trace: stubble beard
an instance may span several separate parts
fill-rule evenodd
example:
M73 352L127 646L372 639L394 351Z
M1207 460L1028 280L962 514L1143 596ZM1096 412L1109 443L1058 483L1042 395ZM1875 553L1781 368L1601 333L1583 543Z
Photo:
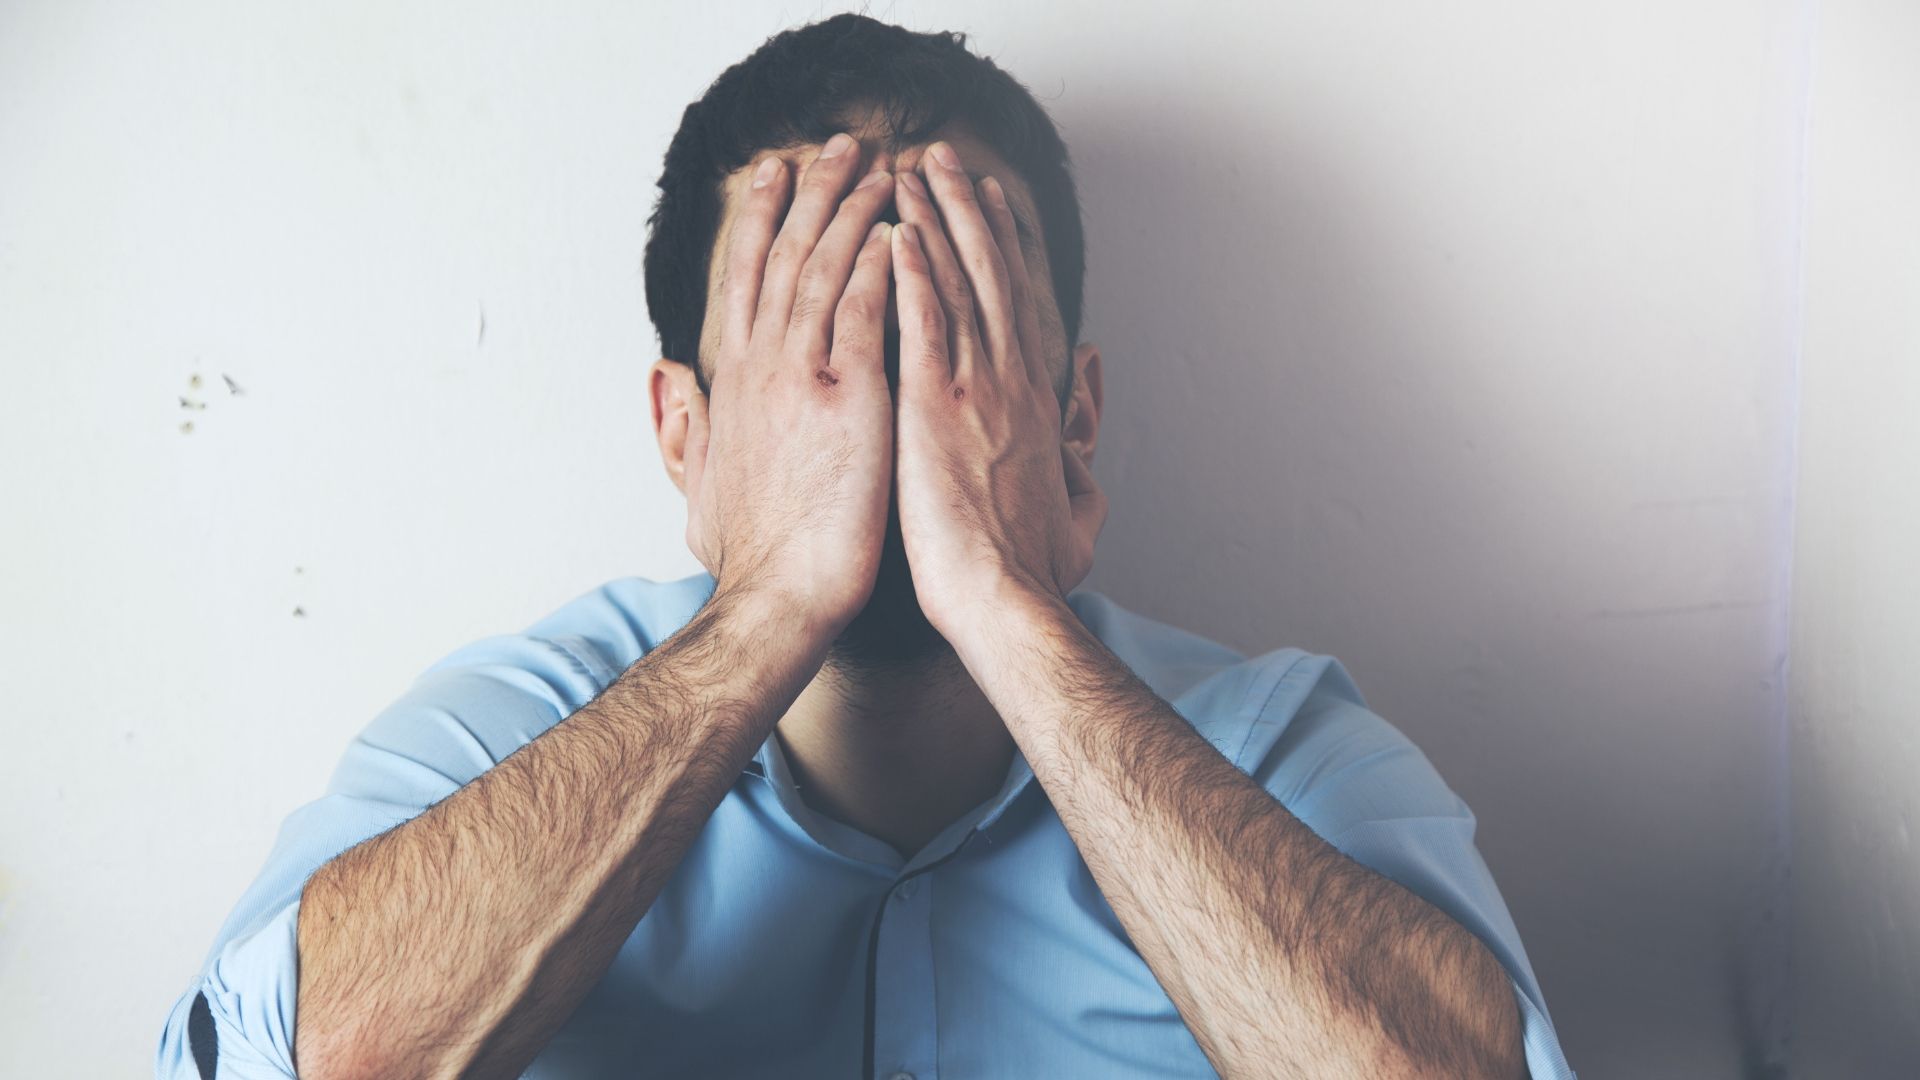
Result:
M826 663L848 675L930 668L951 659L952 647L929 622L919 604L905 550L897 503L890 499L882 552L871 598L831 645ZM886 322L883 329L883 357L890 393L897 402L900 348L899 328L890 292Z
M950 644L927 619L918 602L909 567L896 508L891 507L872 597L830 646L827 662L847 675L879 669L893 671L926 667L952 653Z

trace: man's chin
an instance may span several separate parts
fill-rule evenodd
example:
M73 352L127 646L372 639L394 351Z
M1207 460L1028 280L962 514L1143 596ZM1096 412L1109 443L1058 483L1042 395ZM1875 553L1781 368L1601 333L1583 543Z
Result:
M912 667L951 649L947 642L927 620L919 605L902 551L896 560L891 550L884 555L873 593L867 604L843 630L832 646L831 659L845 668Z

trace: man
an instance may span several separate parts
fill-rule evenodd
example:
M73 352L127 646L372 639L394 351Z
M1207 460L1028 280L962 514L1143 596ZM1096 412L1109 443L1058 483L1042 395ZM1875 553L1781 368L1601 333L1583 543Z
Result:
M849 14L774 37L689 107L669 151L647 252L648 301L666 356L651 372L652 417L667 469L688 498L688 542L709 572L673 583L624 578L577 599L522 634L487 639L442 659L350 746L326 796L297 812L165 1028L158 1062L167 1077L397 1077L802 1076L807 1077L1570 1076L1513 925L1472 843L1473 817L1408 740L1368 710L1338 662L1288 648L1250 659L1081 591L1106 506L1090 471L1102 401L1101 354L1079 334L1082 243L1065 148L1044 112L1018 84L951 35L922 35Z

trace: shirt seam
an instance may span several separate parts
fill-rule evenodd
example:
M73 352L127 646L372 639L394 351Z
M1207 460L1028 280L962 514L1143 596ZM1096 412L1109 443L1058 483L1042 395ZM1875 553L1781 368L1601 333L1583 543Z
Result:
M584 669L600 686L600 690L606 689L619 676L609 665L596 655L590 656L583 655L569 644L569 640L579 641L569 635L537 638L564 654Z
M1275 678L1257 707L1253 710L1232 760L1235 765L1244 769L1242 759L1251 740L1252 733L1258 726L1275 696L1291 675L1303 662L1313 657L1312 653L1302 652ZM1242 702L1250 702L1258 691L1260 685L1256 682Z

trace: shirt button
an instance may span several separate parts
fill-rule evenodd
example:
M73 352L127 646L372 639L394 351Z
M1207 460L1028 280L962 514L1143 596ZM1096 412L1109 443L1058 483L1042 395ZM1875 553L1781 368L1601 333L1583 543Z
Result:
M911 898L917 887L915 881L907 881L897 886L894 893L895 901L905 901ZM913 1080L911 1074L899 1073L889 1080L898 1080L903 1077L907 1080Z

